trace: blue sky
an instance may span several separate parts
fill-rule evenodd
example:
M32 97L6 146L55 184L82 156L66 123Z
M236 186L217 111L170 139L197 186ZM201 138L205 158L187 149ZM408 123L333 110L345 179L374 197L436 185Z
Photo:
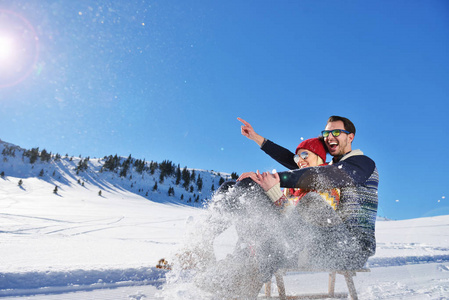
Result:
M168 159L183 166L231 173L258 170L284 169L258 149L257 145L240 134L240 117L250 122L258 133L290 149L295 149L301 138L316 137L324 127L330 114L346 116L355 123L357 130L353 148L359 148L376 161L380 174L379 215L397 219L449 214L449 179L446 152L449 146L446 130L449 92L449 2L432 0L356 1L208 1L204 0L162 1L18 1L0 1L0 139L26 148L39 147L55 153L96 157L115 154L157 161Z

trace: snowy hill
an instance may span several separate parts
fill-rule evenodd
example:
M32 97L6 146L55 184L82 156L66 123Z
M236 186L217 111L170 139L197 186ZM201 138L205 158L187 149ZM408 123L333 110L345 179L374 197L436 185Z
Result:
M178 199L181 193L190 197L200 194L196 188L189 195L181 185L176 186L176 176L167 177L160 183L160 168L150 175L150 169L141 174L134 168L125 176L120 177L121 168L114 171L103 170L106 159L91 159L87 161L88 168L82 171L76 169L86 158L62 157L58 160L42 161L38 159L31 165L29 156L22 156L27 150L5 143L0 144L3 154L0 171L5 173L0 179L0 297L7 299L25 298L39 300L46 299L160 299L164 280L164 272L154 267L160 258L171 256L184 241L187 224L204 217L204 210L193 206L201 204ZM434 217L397 221L379 219L376 224L377 254L369 259L368 264L371 272L358 275L355 280L360 299L449 299L449 216ZM319 292L327 289L327 273L308 274L292 272L285 276L286 288L290 294ZM217 187L220 176L213 172L195 170L203 179L204 189L201 193L201 198L211 195L206 187L213 184ZM344 280L337 278L336 291L345 291ZM169 299L189 299L180 294L173 294ZM175 197L167 195L169 187L174 187ZM151 192L154 182L158 182L158 191ZM121 158L121 164L128 158ZM15 157L10 153L15 149ZM54 193L55 185L59 189Z
M157 162L134 159L130 156L126 158L111 155L103 158L85 158L56 154L37 148L27 150L0 140L0 176L5 177L16 177L25 191L28 180L39 179L53 185L49 188L52 192L57 185L57 194L63 197L72 190L67 188L79 185L83 186L86 190L91 192L91 196L96 195L107 197L107 193L113 193L119 190L125 190L155 202L164 203L175 203L197 207L201 207L204 201L210 198L215 189L224 181L232 178L230 174L194 169L182 168L170 161Z

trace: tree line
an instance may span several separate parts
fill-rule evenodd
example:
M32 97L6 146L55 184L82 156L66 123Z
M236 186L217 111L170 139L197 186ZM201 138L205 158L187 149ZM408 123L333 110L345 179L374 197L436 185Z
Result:
M165 160L159 163L154 161L146 162L145 159L134 159L130 154L126 159L115 154L104 157L102 166L100 172L107 171L117 173L121 177L127 177L132 169L140 174L147 173L154 175L157 170L160 170L158 181L161 185L167 178L174 178L175 184L180 185L188 192L192 193L196 189L200 192L203 188L203 178L192 169L190 171L186 166L181 169L180 165L176 164L169 160ZM53 154L44 149L40 151L38 147L27 150L16 147L11 147L5 144L2 154L5 160L7 156L15 157L17 149L22 150L22 161L25 157L29 158L30 165L39 160L43 162L58 161L62 159L60 154ZM77 173L82 172L87 170L90 157L84 158L79 155L80 159L75 169ZM170 197L174 195L174 190L171 186L168 192ZM218 173L220 177L218 185L220 185L226 180ZM239 177L234 171L231 175L231 179L236 179ZM156 181L153 191L158 189ZM212 184L211 191L215 190L214 184ZM44 175L42 170L39 176ZM0 175L5 176L4 171ZM68 158L68 153L65 157ZM70 159L72 161L73 155Z

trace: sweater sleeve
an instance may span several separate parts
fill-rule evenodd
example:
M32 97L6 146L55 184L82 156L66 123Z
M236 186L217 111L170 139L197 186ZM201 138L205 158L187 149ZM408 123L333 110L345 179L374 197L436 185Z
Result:
M288 203L288 199L281 190L280 188L280 184L278 183L265 193L267 194L267 195L270 199L274 205L276 207L282 210L286 205Z
M298 167L296 163L295 163L293 159L294 153L287 149L269 140L267 140L262 144L261 149L263 151L279 163L285 167L291 170L296 169L298 169Z
M281 187L296 188L318 190L324 190L334 188L339 188L364 184L374 170L376 164L371 159L363 155L351 157L336 164L288 171L284 172L279 172Z
M279 200L284 195L281 190L280 188L280 184L278 183L275 185L266 192L267 196L271 199L272 202L275 202Z

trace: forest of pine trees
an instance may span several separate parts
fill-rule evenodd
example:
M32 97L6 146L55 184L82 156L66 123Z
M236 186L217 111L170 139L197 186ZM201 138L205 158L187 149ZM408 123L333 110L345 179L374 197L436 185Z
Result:
M179 164L175 164L169 160L165 160L159 163L154 161L146 162L145 159L135 159L130 155L126 158L120 157L116 154L103 157L101 160L103 163L99 172L109 172L116 173L119 177L132 179L131 171L142 174L142 179L145 173L152 175L159 171L158 181L154 181L154 185L146 190L139 188L139 192L144 193L148 198L148 191L158 192L158 183L161 184L169 178L175 186L179 186L192 195L188 196L187 203L192 201L199 202L200 194L204 188L203 179L200 174L193 169L189 170L186 165L182 170ZM39 147L33 148L29 150L22 149L16 146L9 146L5 144L2 153L4 162L8 161L7 157L15 157L17 152L22 152L22 162L26 157L34 169L34 164L39 161L44 163L52 161L58 162L62 158L60 154L53 154L44 149L40 151ZM89 165L90 157L84 158L79 154L79 159L74 169L78 175L89 170ZM37 176L44 177L45 174L51 174L54 178L57 172L48 173L48 169L42 168ZM168 196L175 196L175 188L170 185L168 192ZM219 178L218 186L226 180L221 175L214 172ZM237 179L238 175L235 172L231 174L231 179ZM214 183L208 189L208 191L214 191L216 187ZM182 202L185 198L184 193L178 196ZM73 161L73 156L69 158L67 153L64 158ZM0 176L4 177L6 172L2 171ZM54 192L56 194L58 190L56 185ZM21 179L18 184L21 186L23 182ZM133 183L130 184L132 189ZM102 195L100 190L99 195Z

